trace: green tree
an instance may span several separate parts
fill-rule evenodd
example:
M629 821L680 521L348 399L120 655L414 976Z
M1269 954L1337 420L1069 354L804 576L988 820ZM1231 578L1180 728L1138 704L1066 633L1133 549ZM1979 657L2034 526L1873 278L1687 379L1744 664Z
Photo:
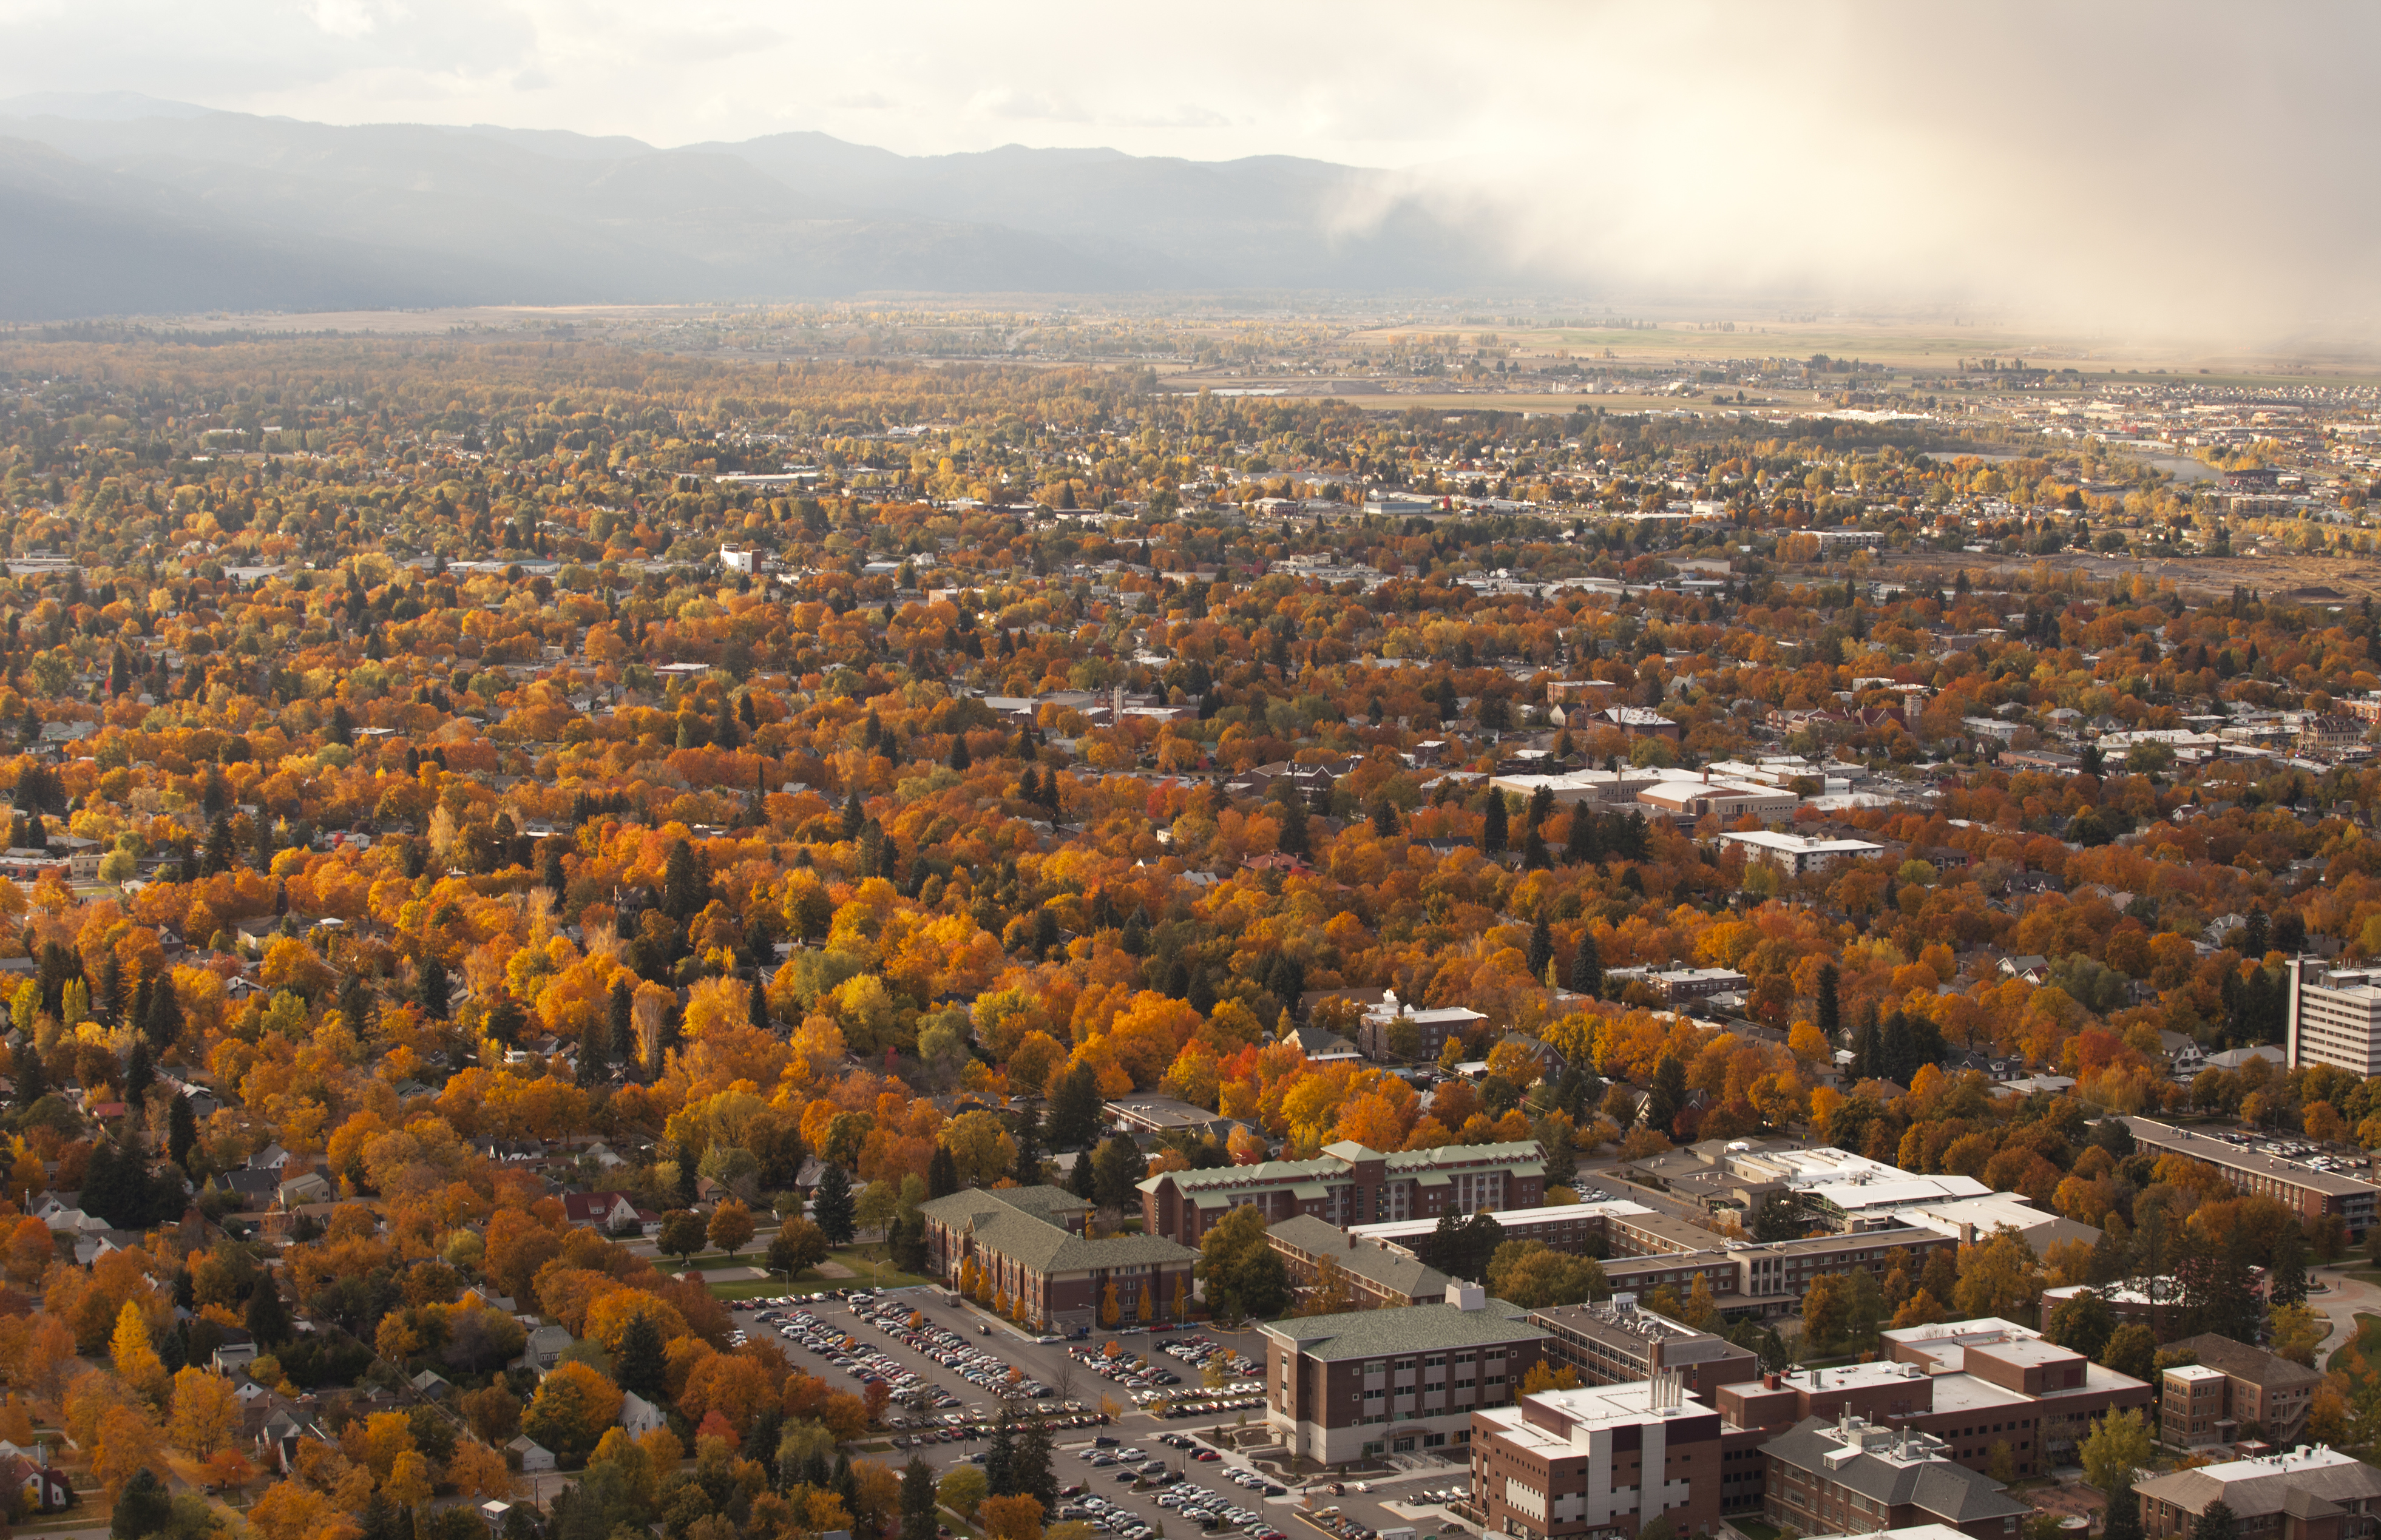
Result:
M1118 1134L1103 1142L1093 1158L1095 1200L1101 1207L1119 1211L1139 1207L1140 1197L1135 1186L1147 1175L1147 1160L1131 1136Z
M1235 1207L1203 1236L1197 1274L1204 1283L1207 1299L1219 1316L1228 1318L1266 1319L1281 1314L1289 1302L1289 1285L1284 1264L1266 1240L1266 1222L1261 1211L1252 1207Z
M2052 1342L2070 1349L2097 1362L2118 1323L2106 1301L2096 1291L2083 1290L2055 1306L2045 1325L2045 1337Z
M2114 1372L2137 1380L2149 1381L2155 1377L2157 1340L2153 1328L2144 1323L2131 1322L2118 1326L2106 1340L2101 1362Z
M2087 1483L2106 1493L2131 1485L2135 1472L2148 1465L2152 1456L2153 1434L2149 1422L2140 1410L2106 1413L2095 1422L2080 1445L2079 1455Z
M937 1526L937 1493L933 1467L913 1454L903 1470L901 1491L901 1522L900 1540L935 1540ZM961 737L954 754L964 753L964 741Z
M1575 992L1591 997L1600 997L1603 986L1603 969L1598 947L1591 926L1582 923L1571 966L1569 988Z
M1058 1078L1050 1091L1046 1132L1050 1147L1055 1150L1081 1149L1089 1145L1097 1132L1100 1099L1094 1070L1088 1064L1079 1062Z
M1484 1271L1488 1291L1494 1297L1528 1309L1541 1309L1609 1298L1610 1287L1601 1265L1593 1258L1569 1255L1538 1241L1510 1241L1498 1247Z
M2236 1516L2227 1504L2217 1500L2209 1503L2193 1524L2191 1533L2191 1540L2237 1540L2238 1529Z
M848 1176L841 1166L830 1163L823 1169L812 1199L812 1217L816 1226L830 1246L849 1245L856 1230L856 1205Z
M139 1540L165 1530L174 1517L171 1497L159 1478L145 1465L132 1473L115 1502L109 1531L112 1540Z
M617 1358L617 1378L621 1388L654 1402L666 1396L665 1346L659 1328L650 1316L641 1313L631 1317L622 1332Z

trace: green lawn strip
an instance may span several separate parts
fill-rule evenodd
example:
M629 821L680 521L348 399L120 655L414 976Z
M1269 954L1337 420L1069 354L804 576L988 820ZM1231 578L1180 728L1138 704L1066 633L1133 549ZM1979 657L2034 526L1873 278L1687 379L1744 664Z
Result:
M2381 1372L2381 1316L2359 1312L2354 1317L2355 1329L2350 1340L2334 1352L2327 1362L2327 1369L2347 1375L2353 1386Z
M1728 1521L1735 1528L1753 1540L1778 1540L1780 1531L1777 1528L1760 1521L1738 1517Z

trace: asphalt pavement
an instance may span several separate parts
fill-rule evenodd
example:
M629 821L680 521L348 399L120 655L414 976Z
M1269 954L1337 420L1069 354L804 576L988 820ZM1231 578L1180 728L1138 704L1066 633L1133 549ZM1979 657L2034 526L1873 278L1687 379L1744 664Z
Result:
M1161 1489L1135 1492L1128 1471L1093 1468L1085 1458L1096 1436L1106 1436L1184 1473L1185 1482L1205 1487L1233 1505L1259 1512L1295 1540L1314 1540L1314 1532L1291 1518L1300 1495L1294 1485L1285 1497L1265 1498L1220 1477L1233 1468L1265 1474L1230 1449L1217 1449L1223 1459L1208 1462L1158 1442L1162 1435L1183 1435L1210 1449L1199 1430L1217 1425L1211 1419L1162 1419L1135 1407L1124 1390L1068 1356L1067 1348L1118 1340L1132 1353L1149 1352L1154 1342L1196 1334L1262 1361L1263 1337L1252 1329L1226 1332L1201 1326L1189 1332L1103 1331L1077 1343L1041 1343L983 1311L947 1304L939 1287L882 1291L877 1298L902 1302L922 1315L927 1324L954 1331L1054 1390L1054 1402L1073 1400L1096 1413L1105 1393L1119 1409L1111 1425L1057 1429L1054 1437L1054 1474L1061 1489L1077 1485L1134 1514L1164 1536L1197 1535L1199 1528L1154 1502ZM831 1327L843 1327L866 1348L880 1352L960 1401L959 1411L974 1416L997 1414L996 1398L953 1371L855 1316L844 1300L820 1298L797 1302ZM761 1302L735 1302L735 1323L757 1339L775 1342L792 1364L836 1382L838 1374L809 1352L786 1344L770 1323L756 1323ZM945 1474L986 1447L978 1439L889 1452L896 1465L915 1454ZM1161 1359L1181 1374L1187 1386L1198 1386L1198 1370ZM1262 1426L1265 1416L1261 1406L1246 1413L1249 1426ZM1237 1426L1237 1413L1227 1413L1221 1422ZM1219 1534L1215 1540L1240 1540L1237 1534Z

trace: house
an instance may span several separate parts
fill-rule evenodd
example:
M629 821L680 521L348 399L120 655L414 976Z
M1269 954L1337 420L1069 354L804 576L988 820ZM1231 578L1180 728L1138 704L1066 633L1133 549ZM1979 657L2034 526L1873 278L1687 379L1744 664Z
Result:
M575 1340L567 1328L558 1325L547 1324L528 1332L522 1362L525 1365L541 1372L552 1369Z
M70 1479L65 1472L19 1454L0 1459L0 1484L21 1494L26 1511L46 1513L62 1512L71 1506L74 1499Z
M2018 979L2038 986L2046 980L2050 962L2046 957L2035 954L2003 956L1998 964L1998 971L2003 977Z
M228 1194L240 1210L261 1210L271 1207L278 1191L278 1175L273 1170L245 1169L218 1173L208 1180L207 1190L214 1193Z
M1318 1063L1354 1061L1361 1057L1355 1045L1336 1034L1320 1027L1305 1026L1295 1028L1282 1040L1296 1043L1310 1062Z
M505 1449L518 1458L519 1469L525 1473L550 1472L556 1469L556 1458L553 1453L538 1444L525 1435L521 1435L506 1443Z
M666 1425L666 1416L660 1408L633 1392L623 1393L623 1401L618 1420L619 1425L632 1436L641 1436L644 1433Z
M248 1170L280 1172L296 1158L291 1153L276 1143L272 1143L250 1158Z
M307 1205L331 1202L336 1196L336 1191L328 1179L319 1173L309 1172L280 1183L276 1191L276 1202L286 1211Z
M641 1219L637 1205L624 1194L612 1191L588 1194L565 1194L564 1200L566 1219L573 1225L596 1229L610 1233L630 1232L640 1229Z
M443 1399L452 1388L451 1383L433 1371L425 1370L411 1377L410 1383L415 1390L426 1399L433 1401Z

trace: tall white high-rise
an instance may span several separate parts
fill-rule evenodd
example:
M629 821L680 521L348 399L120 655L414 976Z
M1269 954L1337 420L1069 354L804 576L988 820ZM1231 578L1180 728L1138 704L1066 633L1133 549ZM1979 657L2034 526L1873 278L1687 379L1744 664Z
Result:
M2288 1020L2288 1063L2292 1068L2317 1062L2336 1066L2363 1076L2381 1074L2381 970L2332 970L2294 958L2289 964L2290 993Z

